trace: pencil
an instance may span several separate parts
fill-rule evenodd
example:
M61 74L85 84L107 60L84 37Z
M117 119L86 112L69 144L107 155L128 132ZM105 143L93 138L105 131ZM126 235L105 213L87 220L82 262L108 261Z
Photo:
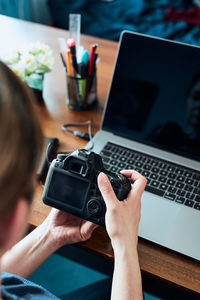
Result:
M70 51L71 50L67 49L66 54L66 59L67 71L69 83L70 93L70 97L69 101L70 99L73 103L75 102L75 98L72 79L71 76L72 78L72 71L70 59Z

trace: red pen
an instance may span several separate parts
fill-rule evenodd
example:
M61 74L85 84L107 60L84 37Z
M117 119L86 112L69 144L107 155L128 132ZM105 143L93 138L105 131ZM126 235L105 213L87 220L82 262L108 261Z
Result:
M98 46L98 44L96 43L92 45L91 48L91 49L89 57L89 63L88 74L89 76L92 75L93 65L94 60L94 56L96 49Z

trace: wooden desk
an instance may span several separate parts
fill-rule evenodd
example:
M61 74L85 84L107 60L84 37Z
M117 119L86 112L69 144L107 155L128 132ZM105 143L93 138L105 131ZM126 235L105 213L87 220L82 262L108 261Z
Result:
M84 147L86 143L80 139L69 134L61 131L60 127L63 123L78 122L82 122L91 119L93 120L92 130L93 134L99 129L102 112L108 90L115 58L117 46L116 42L86 36L82 36L81 42L88 50L93 42L98 42L99 45L98 50L100 61L97 68L98 90L99 106L90 111L82 112L71 111L66 104L66 83L62 65L59 54L59 49L57 40L58 36L67 38L67 31L62 30L22 21L6 17L0 16L0 33L1 41L0 54L5 52L7 49L11 49L29 42L39 41L44 42L54 49L55 63L53 71L45 76L44 91L45 105L36 107L44 132L46 136L58 137L60 141L60 151L69 150ZM143 272L191 290L200 293L200 263L196 261L147 241L140 238L138 248L141 268ZM81 244L81 246L92 251L96 254L104 257L109 260L113 260L113 251L108 237L104 228L98 228L95 232L90 240ZM29 222L35 226L39 225L46 217L50 209L42 203L41 197L42 193L42 188L38 185L35 195ZM86 133L88 128L85 128Z

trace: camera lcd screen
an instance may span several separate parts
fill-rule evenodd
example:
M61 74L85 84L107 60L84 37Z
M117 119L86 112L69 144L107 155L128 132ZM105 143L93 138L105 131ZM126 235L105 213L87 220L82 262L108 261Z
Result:
M69 175L58 172L55 171L52 177L51 183L52 183L49 189L48 196L49 197L53 199L79 209L82 209L87 195L89 184L87 181L80 180L80 179L69 176Z

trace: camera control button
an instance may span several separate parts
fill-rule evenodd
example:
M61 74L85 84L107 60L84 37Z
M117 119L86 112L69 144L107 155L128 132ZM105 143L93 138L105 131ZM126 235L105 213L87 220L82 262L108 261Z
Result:
M100 214L102 210L102 206L100 202L94 199L93 199L89 201L87 205L88 212L91 214L96 216Z

